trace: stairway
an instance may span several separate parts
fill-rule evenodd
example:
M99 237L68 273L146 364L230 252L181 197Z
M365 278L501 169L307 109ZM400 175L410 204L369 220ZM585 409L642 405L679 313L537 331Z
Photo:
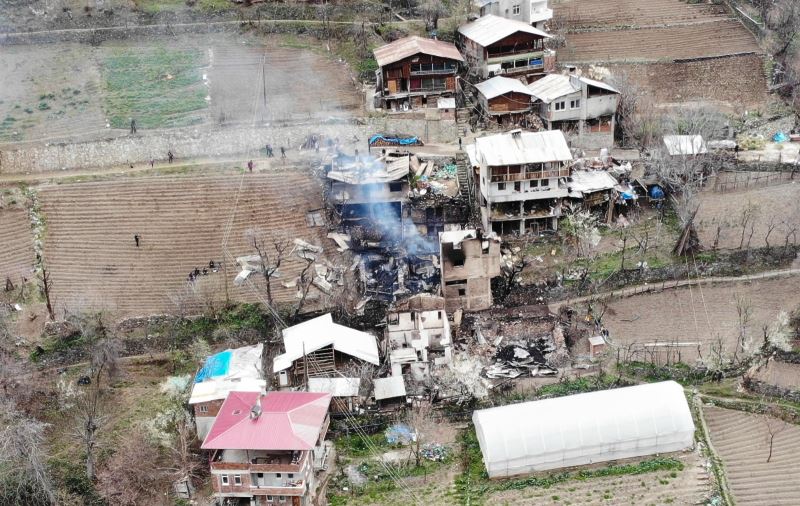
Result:
M459 191L462 198L469 199L471 205L471 186L469 176L470 165L467 154L463 149L456 152L455 160L457 168L457 179L459 186Z

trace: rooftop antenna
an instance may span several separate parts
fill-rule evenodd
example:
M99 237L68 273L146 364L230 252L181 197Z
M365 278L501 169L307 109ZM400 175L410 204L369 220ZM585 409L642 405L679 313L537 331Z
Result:
M262 413L261 398L264 395L263 388L261 392L257 397L255 403L252 407L250 411L250 419L254 420L258 419Z

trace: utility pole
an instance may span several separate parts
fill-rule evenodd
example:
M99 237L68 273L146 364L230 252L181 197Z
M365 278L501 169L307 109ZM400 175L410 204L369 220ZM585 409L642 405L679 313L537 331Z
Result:
M305 349L305 344L303 341L303 352L304 374L304 386L306 391L308 391L308 363L306 354Z

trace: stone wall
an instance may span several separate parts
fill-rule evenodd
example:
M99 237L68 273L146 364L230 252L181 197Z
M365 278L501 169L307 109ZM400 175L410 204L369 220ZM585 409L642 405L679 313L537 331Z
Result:
M0 151L0 175L41 173L54 171L109 167L146 162L151 159L164 160L170 150L178 159L246 156L261 149L269 142L277 152L280 146L288 147L290 152L297 149L309 135L314 134L340 139L346 145L355 135L360 141L354 146L366 150L368 136L377 133L401 133L419 136L425 142L453 142L456 138L456 122L425 119L410 119L380 116L359 121L338 121L327 123L292 124L288 126L238 127L211 129L195 128L148 132L133 136L123 135L96 140L73 143L60 143L19 147Z

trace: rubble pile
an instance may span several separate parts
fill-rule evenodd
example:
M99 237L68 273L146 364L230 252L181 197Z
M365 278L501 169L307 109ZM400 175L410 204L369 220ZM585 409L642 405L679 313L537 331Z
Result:
M514 378L522 376L544 376L555 375L558 371L548 365L547 356L556 350L554 342L550 339L543 337L539 337L529 341L510 344L498 348L494 356L495 363L487 368L484 373L488 378Z
M419 255L405 254L402 249L377 249L357 253L356 266L365 297L390 302L394 301L399 297L412 295L424 292L437 292L440 281L440 271L436 255Z

